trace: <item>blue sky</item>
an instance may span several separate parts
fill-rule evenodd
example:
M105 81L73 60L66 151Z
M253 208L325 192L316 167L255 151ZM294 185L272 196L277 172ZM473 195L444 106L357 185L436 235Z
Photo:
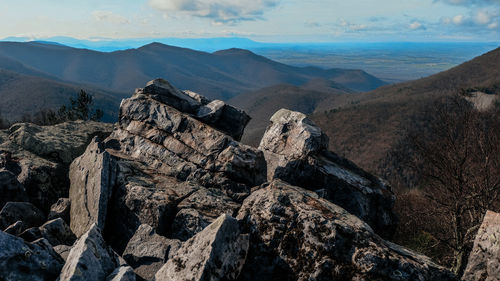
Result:
M500 41L500 0L282 0L88 0L84 1L66 0L0 0L0 37L19 36L41 39L53 36L68 36L83 39L110 38L115 39L134 38L195 37L245 37L264 42L323 42L346 41Z

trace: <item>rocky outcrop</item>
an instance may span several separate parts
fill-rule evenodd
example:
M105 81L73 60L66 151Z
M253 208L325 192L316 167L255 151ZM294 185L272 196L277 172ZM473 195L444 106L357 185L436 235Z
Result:
M51 247L50 244L39 241L36 243L26 243L21 239L0 231L0 280L13 281L22 281L27 280L40 281L55 280L59 274L63 264L63 260L58 255Z
M96 140L81 157L74 161L70 169L71 187L71 226L76 235L80 235L94 222L104 229L104 234L119 253L123 252L128 242L141 224L149 224L160 235L186 240L201 230L223 213L232 214L250 192L251 188L266 181L266 163L262 152L237 142L249 117L239 110L219 102L214 103L194 93L179 91L165 81L155 79L143 89L138 89L134 96L121 102L119 124L109 137L101 142ZM194 206L189 199L203 194L210 196ZM94 174L107 176L116 182L95 180ZM104 220L105 213L114 218L123 217L127 220ZM101 158L109 159L109 165L101 165ZM87 192L76 196L72 191Z
M315 191L324 198L344 208L351 213L357 216L366 222L380 235L390 237L396 224L396 218L392 210L395 198L389 186L382 180L364 171L349 161L327 150L328 139L321 129L315 125L302 113L282 109L272 116L271 121L261 141L259 148L263 150L266 157L268 169L268 180L281 179L291 184Z
M237 217L251 235L250 248L247 259L239 280L300 280L314 280L318 281L329 280L455 280L454 276L445 269L431 262L430 259L383 240L373 232L370 226L342 208L320 197L316 193L294 186L275 179L273 182L252 193L244 202Z
M157 281L167 281L171 280L182 281L225 280L236 280L245 262L249 244L248 235L241 234L238 222L235 219L224 214L202 231L184 243L176 253L157 273L155 279Z
M468 281L478 281L487 280L491 281L500 280L500 214L490 211L488 211L485 216L477 234L475 239L473 248L470 254L467 266L463 276L461 280Z
M59 278L60 281L68 281L87 280L104 281L108 276L112 274L114 270L120 266L120 262L118 257L111 248L107 246L96 224L93 224L87 232L79 238L71 250L68 256Z
M43 214L38 219L30 213L2 217L5 229L27 241L2 233L0 238L23 247L36 247L56 265L50 279L69 280L187 280L260 280L313 281L336 280L455 280L454 276L428 259L382 239L378 234L389 234L394 222L392 211L393 194L383 181L327 150L328 137L301 113L281 110L274 116L258 150L238 142L249 118L245 113L218 100L212 101L192 92L178 90L164 80L154 80L121 103L119 121L109 136L102 138L85 129L86 123L72 122L47 128L28 125L16 125L9 132L0 130L0 140L17 149L18 154L0 153L0 176L8 180L1 187L12 198L14 190L25 190L28 203L6 203L5 210L18 206L40 207L40 213L49 213L49 222ZM0 265L11 272L36 266L0 247ZM52 139L62 133L66 134L60 143ZM30 177L39 183L26 185ZM69 131L83 127L83 133ZM89 143L86 149L77 143ZM61 271L62 257L66 261ZM0 280L10 280L0 274Z
M0 209L6 201L27 201L32 203L43 211L48 213L50 206L60 198L68 196L69 185L68 174L69 164L84 151L91 139L95 136L106 137L111 131L114 125L87 121L73 121L51 126L39 126L27 123L14 124L9 130L0 131L0 175L4 180L0 185L0 191L6 196L0 199Z

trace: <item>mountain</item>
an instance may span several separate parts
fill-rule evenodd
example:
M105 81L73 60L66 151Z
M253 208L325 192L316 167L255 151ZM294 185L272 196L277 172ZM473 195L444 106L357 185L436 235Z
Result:
M341 96L329 105L331 110L327 112L318 111L311 118L324 129L327 134L331 136L330 144L335 150L368 170L376 171L378 163L384 157L390 146L398 140L399 134L398 130L410 117L426 107L438 98L456 93L462 89L483 92L497 95L496 101L500 92L500 48L499 48L451 69L423 79L397 84L382 87L371 92L346 95Z
M22 74L2 69L0 69L0 96L2 101L0 104L0 111L1 117L13 121L19 120L26 114L33 114L45 109L56 109L62 105L67 104L70 98L75 98L82 88L88 93L93 95L96 108L101 108L104 112L103 121L114 122L118 115L116 109L124 95L102 90L85 85L71 84L48 78ZM26 69L19 67L20 70L31 72Z
M277 111L282 108L301 112L305 114L311 114L319 107L323 106L323 103L331 104L334 99L343 94L351 93L353 92L331 81L315 80L300 87L287 84L283 84L267 87L256 91L243 94L229 100L228 103L246 111L252 118L246 128L242 141L251 145L258 146L260 140L269 122L270 117Z
M265 87L285 83L295 85L301 85L313 79L320 78L330 80L348 88L358 91L372 90L386 83L360 70L324 69L313 67L295 67L276 62L242 49L231 49L209 53L154 43L135 49L107 53L75 48L54 44L47 44L36 42L23 43L11 42L0 42L0 56L18 63L31 71L36 71L72 83L86 84L116 92L128 92L154 78L165 77L179 88L205 92L210 98L228 99L242 93L256 90Z

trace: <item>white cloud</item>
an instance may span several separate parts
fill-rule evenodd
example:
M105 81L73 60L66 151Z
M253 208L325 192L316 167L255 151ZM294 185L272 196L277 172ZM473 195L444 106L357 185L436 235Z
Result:
M476 23L480 24L485 25L489 23L490 23L491 19L491 15L485 11L477 11L475 16L474 19Z
M412 22L409 26L410 29L415 30L421 29L425 29L425 28L420 22L416 21Z
M149 5L153 8L161 11L168 15L174 15L181 14L196 17L208 18L217 24L234 24L241 21L249 21L261 18L267 10L276 6L279 4L280 0L149 0Z
M129 20L123 16L117 15L110 11L93 11L92 14L96 20L100 21L104 21L116 24L125 24L129 23Z
M443 2L454 5L467 6L479 6L496 5L500 5L500 0L434 0L437 2Z
M500 26L499 22L492 22L494 23L490 23L488 26L489 29L495 29L499 27Z
M466 16L459 14L461 15L457 15L453 17L451 21L456 25L460 25L460 24L464 23L465 17Z

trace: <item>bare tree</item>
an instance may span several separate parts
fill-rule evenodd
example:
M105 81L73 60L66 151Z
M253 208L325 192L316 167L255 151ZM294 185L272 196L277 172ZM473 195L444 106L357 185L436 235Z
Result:
M450 249L452 258L450 264L457 275L462 273L475 235L487 209L495 209L500 199L500 121L498 109L481 112L461 96L457 95L434 104L408 127L402 140L391 153L389 169L393 168L391 177L411 188L418 188L432 205L433 210L442 220L432 229L427 229L441 245Z

